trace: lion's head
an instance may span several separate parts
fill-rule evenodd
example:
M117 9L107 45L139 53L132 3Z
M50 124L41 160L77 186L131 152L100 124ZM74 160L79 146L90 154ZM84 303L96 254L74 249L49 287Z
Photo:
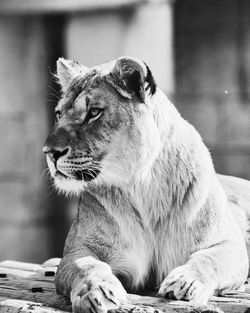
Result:
M47 139L44 148L49 168L56 185L60 190L70 193L79 193L89 184L106 184L119 186L125 184L130 184L131 178L138 174L142 175L152 163L159 144L159 139L157 135L157 128L153 114L153 110L150 99L156 91L156 86L150 70L145 63L135 58L123 57L115 61L98 66L89 69L73 61L62 59L57 60L57 77L62 89L62 96L56 108L56 121L54 127Z

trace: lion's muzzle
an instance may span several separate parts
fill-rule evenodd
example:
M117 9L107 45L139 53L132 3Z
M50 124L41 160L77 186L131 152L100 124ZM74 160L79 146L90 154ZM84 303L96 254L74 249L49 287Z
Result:
M70 140L68 132L63 128L57 128L56 130L55 128L47 138L43 148L43 151L50 160L54 163L54 164L56 168L57 162L61 157L71 154L70 153L70 145L69 147Z
M45 153L49 169L51 174L53 178L64 179L71 179L79 181L83 181L87 182L93 180L98 176L100 172L100 168L93 159L92 155L86 152L77 150L75 151L70 145L71 141L70 136L68 131L61 127L62 128L55 128L48 137L43 148L43 152Z

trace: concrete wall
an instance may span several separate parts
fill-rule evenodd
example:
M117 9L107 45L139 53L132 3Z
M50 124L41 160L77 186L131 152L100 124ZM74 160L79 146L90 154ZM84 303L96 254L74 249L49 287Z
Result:
M0 126L1 142L0 167L0 259L6 258L25 259L31 254L35 260L47 255L49 247L49 237L47 221L47 215L44 204L46 198L43 192L43 178L42 173L44 166L41 156L41 147L47 131L47 123L46 112L47 66L45 33L43 23L40 18L32 18L26 19L15 17L0 17L0 75L1 79L0 90Z
M249 22L250 10L250 2L246 0L237 1L233 0L211 0L207 1L195 0L177 0L175 4L175 29L176 95L175 99L179 109L186 118L197 127L211 151L217 171L250 179L250 45L250 26Z
M85 65L90 66L114 59L122 55L137 56L144 60L150 67L159 85L168 93L173 93L174 89L173 68L174 63L173 58L173 44L172 6L170 1L154 1L137 7L113 11L89 12L70 17L66 26L65 40L66 54L69 58L77 59Z

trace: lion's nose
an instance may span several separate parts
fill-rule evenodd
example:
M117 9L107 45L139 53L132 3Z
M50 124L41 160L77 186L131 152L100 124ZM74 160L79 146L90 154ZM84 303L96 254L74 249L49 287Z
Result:
M64 147L60 148L60 147L55 148L51 148L47 146L44 146L43 151L46 155L48 155L53 162L56 163L59 158L68 154L70 149L69 147Z

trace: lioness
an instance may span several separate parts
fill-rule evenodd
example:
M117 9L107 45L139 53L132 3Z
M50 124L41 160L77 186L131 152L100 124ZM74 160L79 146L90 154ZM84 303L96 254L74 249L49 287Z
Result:
M201 305L206 303L211 295L221 293L227 289L241 289L248 272L248 259L244 240L228 209L226 196L217 178L209 152L196 130L180 116L176 109L156 85L150 70L146 64L137 58L123 57L116 60L90 69L70 60L59 59L57 63L57 76L62 88L62 96L56 109L56 123L44 146L49 168L56 187L68 194L74 193L80 196L78 213L71 228L66 242L63 256L56 277L57 292L70 297L74 312L104 312L126 301L126 291L139 292L147 289L158 290L159 296L188 300Z

